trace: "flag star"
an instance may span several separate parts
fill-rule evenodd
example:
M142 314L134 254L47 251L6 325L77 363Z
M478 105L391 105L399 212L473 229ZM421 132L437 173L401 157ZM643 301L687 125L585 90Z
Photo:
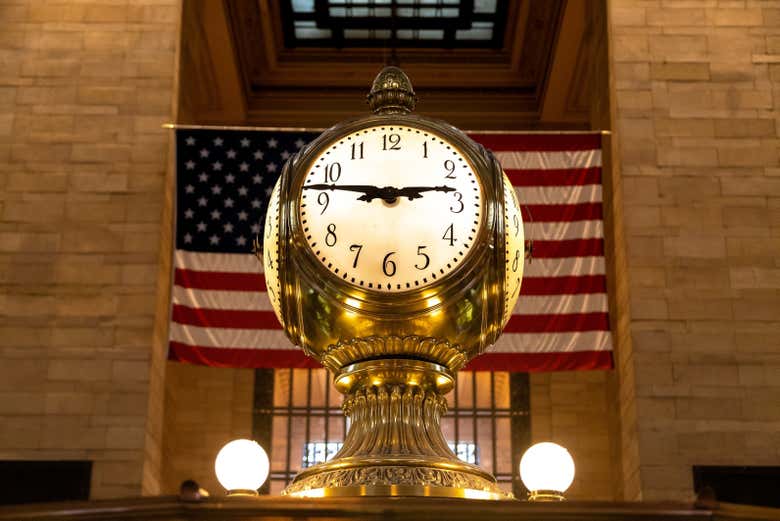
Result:
M200 197L198 200L198 205L201 206L206 206L207 204L208 199L204 197Z
M259 223L253 223L251 226L251 230L253 234L259 234L260 232L260 227Z
M184 242L188 244L191 243L192 243L192 239L193 239L191 234L188 233L184 235Z
M195 188L194 187L193 185L189 184L185 186L185 192L188 194L194 193Z
M220 238L215 234L209 237L210 243L210 244L215 245L217 245L219 242Z
M267 194L269 197L272 191L272 187L269 186L269 187L265 189L266 196Z
M186 219L192 219L194 216L194 211L191 209L187 209L184 213Z
M213 185L211 189L212 193L216 195L220 194L222 190L221 186L217 185Z
M224 206L227 208L232 208L234 205L234 201L232 198L228 198L224 200Z
M191 136L189 136L185 141L187 146L193 146L195 143L195 138Z
M244 186L243 186L238 189L239 196L246 196L248 193L248 189Z
M247 220L248 216L248 214L247 212L242 210L237 214L238 216L239 221L243 221Z
M235 177L232 173L225 175L225 179L226 183L233 183L235 179Z
M190 160L185 163L186 170L193 170L195 166L195 163L191 160Z
M228 159L234 159L236 156L236 151L233 149L229 149L226 154Z
M262 181L262 176L259 174L255 174L252 179L254 184L260 184Z
M244 236L243 235L236 238L236 243L238 246L242 246L246 245L246 240Z
M219 137L218 137L214 139L213 142L215 146L222 146L223 144L223 139Z
M223 230L224 228L225 233L232 233L234 228L232 223L227 223L223 225Z
M258 160L262 159L264 155L262 151L258 150L254 152L254 157L257 161Z
M272 163L267 164L266 166L266 170L269 172L276 172L278 167L277 167L276 163L270 162Z
M221 212L220 211L215 209L210 213L212 220L219 220L221 216Z
M215 171L221 171L222 167L222 166L221 162L218 161L214 163L213 162L212 166Z
M302 139L297 139L295 143L296 147L300 149L305 143Z
M244 138L240 140L240 143L241 147L249 147L250 143L250 140L246 138Z
M199 181L204 182L206 182L207 181L209 176L204 172L202 172L199 176Z
M200 232L205 232L207 227L206 223L202 221L197 224L197 231Z
M240 171L244 172L248 171L249 166L246 162L242 162L239 166Z
M287 160L290 156L291 155L290 152L285 150L281 154L282 159L283 159Z
M254 199L251 203L252 208L260 208L261 204L259 200L258 199Z
M276 148L278 144L278 142L276 139L272 138L266 142L269 148Z
M205 158L206 158L209 156L209 152L206 148L200 150L200 157Z

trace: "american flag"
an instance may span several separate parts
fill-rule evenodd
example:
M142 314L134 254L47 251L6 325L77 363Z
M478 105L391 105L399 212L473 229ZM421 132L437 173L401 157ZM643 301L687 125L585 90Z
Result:
M314 132L205 129L177 129L176 235L169 340L169 360L228 367L318 367L318 363L288 341L271 308L260 264L251 251L253 239L261 234L268 198L286 160L318 134ZM596 134L522 134L476 133L470 137L494 151L514 186L522 204L527 238L533 240L533 259L526 265L520 298L501 338L489 351L473 360L467 368L478 370L542 371L612 368L612 345L609 323L604 254L600 136Z

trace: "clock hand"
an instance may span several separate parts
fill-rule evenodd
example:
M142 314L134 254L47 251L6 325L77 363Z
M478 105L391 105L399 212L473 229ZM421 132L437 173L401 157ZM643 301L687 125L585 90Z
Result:
M420 192L431 191L452 192L456 189L448 186L424 187L412 187L396 188L391 186L379 187L372 185L347 185L325 184L313 184L309 185L304 185L303 189L324 190L332 191L337 190L360 192L364 194L357 199L363 201L370 202L374 199L381 199L388 203L394 203L398 197L406 197L411 200L423 197Z
M448 186L422 187L412 187L404 187L398 190L398 196L406 197L410 200L423 197L422 196L421 192L429 191L452 192L456 189Z

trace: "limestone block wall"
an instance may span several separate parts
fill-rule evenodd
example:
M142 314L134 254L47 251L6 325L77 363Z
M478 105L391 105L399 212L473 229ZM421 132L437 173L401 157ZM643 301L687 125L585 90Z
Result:
M609 12L616 107L615 118L623 199L624 236L627 255L633 352L630 362L634 375L625 381L633 387L638 453L638 487L627 499L691 499L693 465L780 465L780 235L780 0L609 0Z
M92 497L126 496L159 491L161 406L150 404L150 388L160 387L161 371L152 372L152 335L168 141L160 125L171 118L179 12L177 0L143 0L134 2L13 0L0 4L0 299L0 459L93 459Z

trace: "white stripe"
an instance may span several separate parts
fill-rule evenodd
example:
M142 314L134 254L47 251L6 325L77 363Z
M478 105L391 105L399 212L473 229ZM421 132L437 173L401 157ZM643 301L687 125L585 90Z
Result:
M246 348L269 349L298 349L287 338L282 330L260 330L221 328L207 328L171 322L170 327L170 340L196 346L220 348Z
M512 169L564 169L596 167L602 165L602 154L600 148L590 150L564 151L547 152L533 151L514 151L494 152L503 168L507 170Z
M526 239L539 240L563 240L572 239L603 238L603 220L588 220L586 221L558 222L541 222L525 221L524 226Z
M555 277L570 276L593 275L602 275L606 273L604 256L592 256L590 257L552 258L536 259L532 259L530 263L526 261L524 267L524 277Z
M248 253L243 254L231 253L213 253L193 252L177 249L174 256L175 267L178 268L200 271L236 272L247 273L262 273L263 271L261 263L254 254Z
M611 333L607 331L588 331L589 332L539 334L535 333L522 333L505 334L486 352L503 353L543 353L589 351L608 351L612 349Z
M532 204L570 204L602 202L602 186L598 184L592 184L590 185L554 186L547 186L515 187L518 199L521 205Z
M606 294L602 293L594 293L592 294L554 295L548 296L525 296L521 294L515 306L514 315L542 315L565 314L600 312L608 313L608 300Z
M172 295L173 303L191 307L211 309L232 310L269 311L273 309L268 296L265 292L209 290L186 288L174 284Z

